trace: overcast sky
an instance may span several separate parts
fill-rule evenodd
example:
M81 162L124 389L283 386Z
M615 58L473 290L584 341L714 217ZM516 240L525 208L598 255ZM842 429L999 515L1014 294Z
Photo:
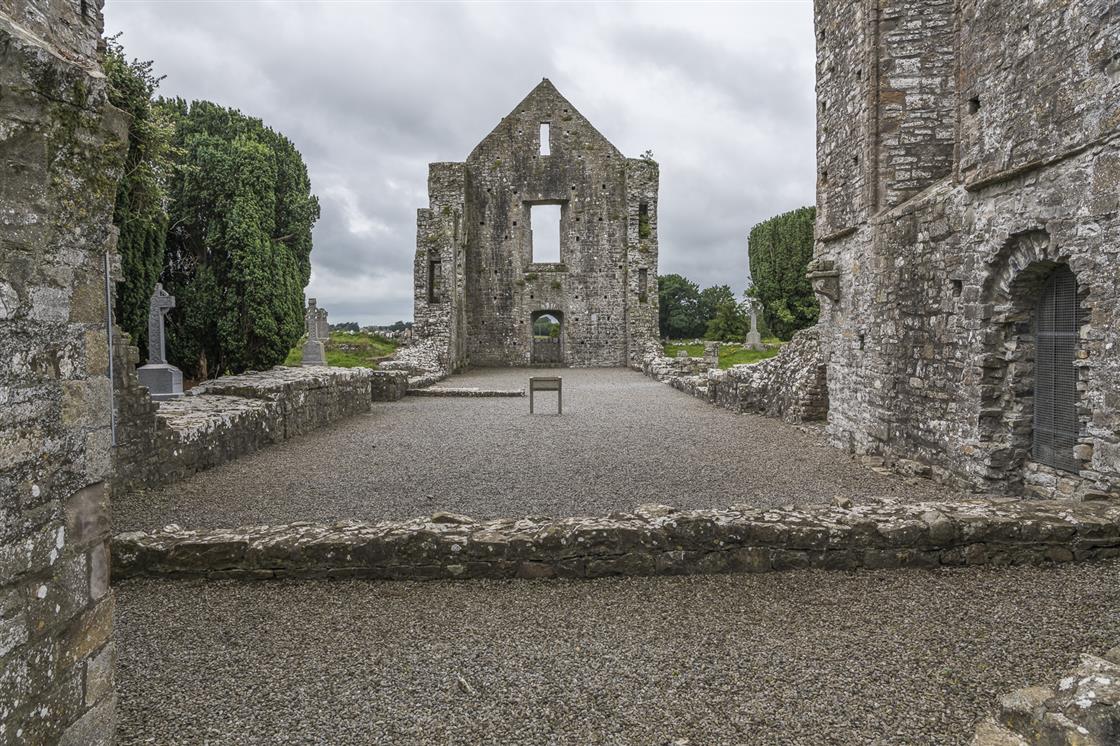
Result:
M651 149L662 170L659 204L660 273L680 273L703 286L727 283L741 293L746 279L746 233L758 220L814 202L814 115L812 6L811 1L649 4L593 3L421 3L107 0L106 34L124 33L121 40L129 56L154 60L163 95L209 100L242 110L289 137L304 156L323 213L314 230L313 271L307 294L318 298L333 322L387 323L412 317L411 281L416 209L427 205L427 163L460 160L545 76L628 157Z

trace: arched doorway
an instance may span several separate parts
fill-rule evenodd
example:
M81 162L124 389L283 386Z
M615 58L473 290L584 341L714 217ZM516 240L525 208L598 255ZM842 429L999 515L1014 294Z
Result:
M558 366L563 364L563 312L552 310L542 310L532 313L531 318L531 331L532 337L531 360L532 365L551 366Z
M1079 392L1089 390L1088 367L1076 364L1083 344L1079 330L1089 310L1089 287L1078 279L1077 270L1045 231L1036 230L1010 236L990 263L992 268L981 295L979 334L984 348L976 370L980 386L978 445L985 451L982 475L992 491L1049 495L1057 480L1076 475L1087 466L1083 449L1078 450L1090 417Z

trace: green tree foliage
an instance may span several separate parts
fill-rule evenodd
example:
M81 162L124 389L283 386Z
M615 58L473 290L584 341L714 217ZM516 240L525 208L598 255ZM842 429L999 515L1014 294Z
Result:
M152 73L153 62L128 61L116 36L108 39L104 63L110 103L129 115L128 150L123 174L118 184L114 213L114 223L120 231L118 249L121 258L122 280L117 287L115 315L118 326L130 335L141 351L141 360L146 358L148 301L163 270L168 217L165 207L167 198L166 188L172 166L172 143L174 125L165 112L153 104L152 97L161 79Z
M696 284L677 274L658 276L659 314L659 329L662 337L679 339L698 336L704 332L704 324L699 314L700 308L700 290Z
M707 325L705 338L709 340L727 342L742 342L749 328L749 319L742 305L731 298L722 301L717 305Z
M311 228L319 215L318 201L311 191L305 163L291 142L256 119L209 102L162 101L159 106L176 120L175 143L182 157L171 182L165 287L177 298L177 309L168 322L169 356L190 377L201 378L280 364L303 332L303 290L310 277Z
M760 302L762 314L766 327L780 339L788 339L797 331L816 323L819 313L819 306L806 275L807 266L812 258L814 234L815 207L804 207L769 219L753 227L749 235L749 259L753 285L750 294Z

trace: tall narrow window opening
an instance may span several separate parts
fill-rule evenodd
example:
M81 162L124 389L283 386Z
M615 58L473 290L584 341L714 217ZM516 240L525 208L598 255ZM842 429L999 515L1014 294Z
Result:
M649 215L648 204L643 202L639 204L638 229L639 239L650 239L652 232Z
M557 263L561 262L560 251L560 229L561 205L555 204L544 204L530 206L530 232L532 252L532 263Z
M647 302L648 298L648 272L647 268L640 268L638 272L638 284L639 302Z
M442 294L443 277L441 260L437 258L429 260L428 269L428 302L435 303L441 302Z
M547 121L540 124L539 137L539 155L550 155L550 125Z
M1078 335L1078 310L1076 277L1067 266L1059 266L1048 278L1035 309L1035 328L1036 340L1034 414L1032 452L1036 461L1061 470L1078 471L1079 465L1073 451L1078 439L1078 423L1076 403L1077 370L1074 365Z

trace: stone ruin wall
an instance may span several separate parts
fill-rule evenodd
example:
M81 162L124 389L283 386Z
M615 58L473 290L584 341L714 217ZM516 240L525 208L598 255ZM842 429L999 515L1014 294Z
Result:
M725 370L712 367L709 359L694 357L668 357L658 349L647 354L643 360L642 370L644 374L700 399L737 413L751 412L779 418L791 423L798 424L824 421L828 415L829 401L826 367L821 358L819 327L811 327L795 334L776 356L756 363L735 365Z
M124 116L109 106L97 55L102 33L101 1L0 0L0 206L0 377L0 744L105 744L112 739L115 720L113 621L113 594L109 586L109 490L111 434L105 259L115 251L112 208L127 135Z
M114 451L113 487L116 493L168 484L314 430L344 418L370 411L371 402L397 401L404 397L407 387L407 373L354 368L278 366L268 371L253 371L202 382L180 398L155 403L139 382L136 371L138 348L129 344L128 336L117 331L114 341L114 397L117 415L117 445Z
M120 533L113 540L113 571L117 576L156 575L263 578L354 577L396 580L491 578L563 578L763 572L813 568L823 570L933 568L942 566L1038 564L1103 559L1120 556L1120 506L1104 502L1071 503L996 497L940 503L900 503L885 500L857 506L840 505L778 509L733 504L729 509L681 511L666 505L647 505L606 517L476 519L446 512L406 521L316 523L195 530L176 527Z
M414 279L416 344L434 349L443 373L475 366L530 365L532 343L531 315L537 311L560 311L565 364L576 366L639 366L647 344L657 339L657 164L651 160L624 158L546 79L476 147L464 163L434 163L429 170L429 207L418 211ZM561 204L560 263L533 263L530 223L531 204ZM550 123L550 155L539 155L539 126ZM640 235L640 205L648 211L648 235ZM438 260L439 273L432 272L431 261ZM638 287L644 275L647 288Z
M816 7L818 99L818 219L815 269L835 269L838 279L821 272L814 281L822 300L821 329L831 400L828 430L834 442L858 454L919 461L938 479L979 489L1067 497L1120 496L1120 149L1120 11L1108 0L959 3L925 0L818 0ZM1061 472L1029 461L1032 379L1029 311L1021 296L1038 285L1029 266L1047 267L1066 262L1077 276L1084 318L1078 355L1080 436L1078 473Z

